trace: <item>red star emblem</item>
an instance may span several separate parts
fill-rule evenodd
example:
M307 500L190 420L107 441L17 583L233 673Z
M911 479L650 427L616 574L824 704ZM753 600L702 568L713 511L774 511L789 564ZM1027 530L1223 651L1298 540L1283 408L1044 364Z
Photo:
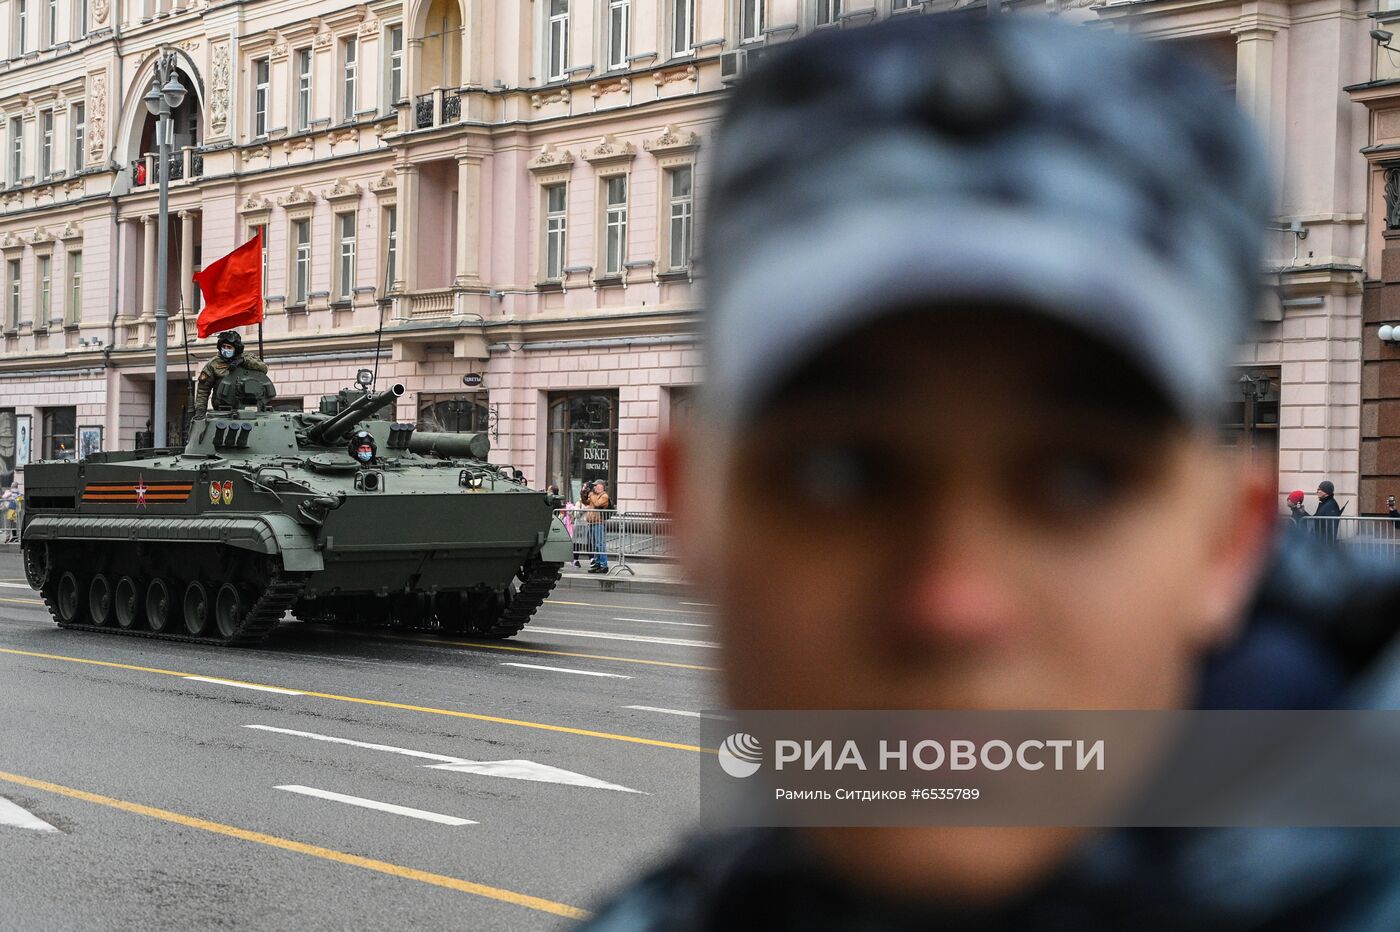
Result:
M137 503L138 507L146 507L146 497L147 487L145 486L143 477L138 476L138 482L134 488L137 498Z

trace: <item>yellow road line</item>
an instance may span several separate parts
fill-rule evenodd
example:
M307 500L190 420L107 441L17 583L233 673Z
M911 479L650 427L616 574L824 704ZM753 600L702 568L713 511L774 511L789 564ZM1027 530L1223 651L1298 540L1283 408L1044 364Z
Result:
M0 771L0 780L196 829L406 879L413 880L571 919L589 919L589 912L573 906L505 889L421 870L207 820L19 775Z
M476 713L319 692L293 687L222 678L225 682L255 687L278 689L294 689L305 696L379 707L454 717L485 722L671 749L706 753L707 749L699 746L552 724L513 719ZM197 674L106 661L6 648L0 648L0 653L180 677L193 676Z
M704 615L710 613L686 610L620 605L567 601L552 599L544 599L545 604L580 606L611 609L621 609L639 612L657 612L693 615Z

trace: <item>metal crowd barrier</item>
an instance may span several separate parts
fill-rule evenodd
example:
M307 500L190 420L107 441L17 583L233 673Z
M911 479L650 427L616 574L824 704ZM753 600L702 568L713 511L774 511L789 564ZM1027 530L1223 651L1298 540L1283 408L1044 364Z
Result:
M1296 521L1290 517L1284 519L1285 529L1295 533L1306 534L1374 559L1388 559L1400 563L1400 517L1309 517Z
M636 569L630 564L674 561L677 557L673 541L671 515L662 513L589 509L583 506L556 509L555 514L563 520L572 537L574 560L580 564L593 564L602 556L606 561L609 575L625 574L636 576Z
M14 501L0 502L0 543L9 543L18 542L20 530L23 522L23 495Z

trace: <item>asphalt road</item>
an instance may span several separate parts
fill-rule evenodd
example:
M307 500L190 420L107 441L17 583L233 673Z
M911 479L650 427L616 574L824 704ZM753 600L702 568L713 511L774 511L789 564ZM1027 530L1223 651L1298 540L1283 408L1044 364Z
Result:
M213 649L147 639L58 630L24 580L17 553L0 551L0 929L567 929L622 881L662 855L697 821L701 711L715 707L713 633L703 605L668 596L561 588L515 640L483 643L377 630L349 632L287 621L259 648Z

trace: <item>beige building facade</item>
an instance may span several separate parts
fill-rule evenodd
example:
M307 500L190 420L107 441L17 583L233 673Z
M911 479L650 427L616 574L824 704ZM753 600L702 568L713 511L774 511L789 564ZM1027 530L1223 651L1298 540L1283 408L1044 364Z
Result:
M395 414L437 429L487 431L494 461L515 465L536 486L604 479L623 509L656 509L655 438L684 412L702 372L696 332L699 208L718 109L728 85L770 45L817 29L845 28L934 8L911 0L417 0L407 2L140 0L0 0L0 382L0 473L21 472L24 461L136 444L150 428L154 364L157 179L169 177L170 437L179 439L188 412L184 332L200 305L191 274L262 229L266 243L263 348L287 407L311 409L366 367L409 388ZM1263 127L1281 175L1269 266L1278 297L1261 310L1261 336L1241 361L1241 406L1229 435L1277 464L1281 491L1331 477L1344 497L1355 493L1359 474L1361 302L1368 202L1365 110L1340 90L1373 77L1365 7L1336 0L1273 4L1182 0L1055 7L1050 13L1191 45L1213 60ZM153 120L142 103L160 51L172 51L187 97L174 116L173 159L158 165ZM194 371L212 350L189 328ZM1039 15L1041 2L1007 11Z

